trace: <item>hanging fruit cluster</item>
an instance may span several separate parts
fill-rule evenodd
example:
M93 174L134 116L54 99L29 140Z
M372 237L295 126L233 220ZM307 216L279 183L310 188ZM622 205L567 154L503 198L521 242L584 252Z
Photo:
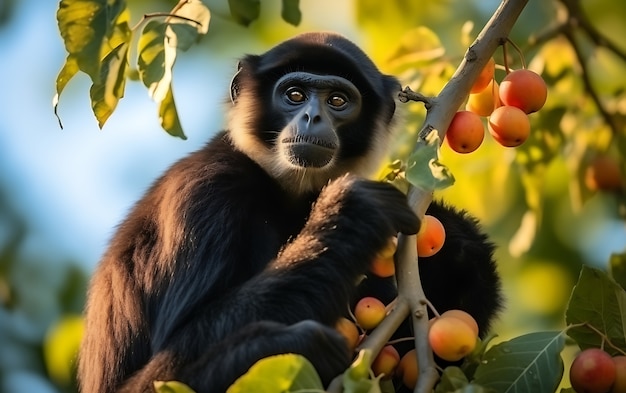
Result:
M482 144L484 137L484 126L481 118L487 118L487 128L492 137L501 145L507 147L515 147L524 143L530 134L531 129L528 115L541 109L547 100L547 86L543 79L536 73L525 68L511 71L505 63L506 76L498 83L495 78L496 62L491 58L473 85L464 110L458 111L453 118L447 131L446 138L448 145L455 151L461 153L469 153L474 151Z

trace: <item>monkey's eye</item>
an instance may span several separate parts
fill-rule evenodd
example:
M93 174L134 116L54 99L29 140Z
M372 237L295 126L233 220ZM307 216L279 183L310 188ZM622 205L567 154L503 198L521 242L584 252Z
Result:
M347 103L347 99L340 95L335 94L330 97L327 101L328 104L337 109L342 107Z
M306 96L303 91L298 88L293 87L287 90L286 95L289 101L293 103L300 103L305 101L306 100Z

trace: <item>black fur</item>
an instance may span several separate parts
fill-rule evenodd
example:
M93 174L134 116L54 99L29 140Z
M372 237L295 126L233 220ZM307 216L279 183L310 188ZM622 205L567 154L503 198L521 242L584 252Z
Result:
M390 185L366 180L345 173L363 174L362 167L381 155L377 145L388 140L398 83L391 77L380 74L368 58L350 42L333 34L307 34L285 42L263 55L245 57L231 89L234 102L228 131L217 134L203 149L177 162L155 183L120 226L92 279L86 311L86 332L79 359L79 382L84 393L150 392L154 380L180 380L199 392L222 392L260 357L287 352L303 353L316 366L325 384L348 366L350 358L345 341L332 327L355 294L354 282L366 271L373 256L396 232L415 233L420 223L407 205L404 195ZM285 126L284 120L269 111L272 100L266 93L281 76L293 70L342 76L358 87L363 100L359 119L336 130L342 143L332 167L312 170L284 167L274 162L276 139L269 136ZM486 328L499 303L498 281L491 257L491 247L469 219L450 210L438 208L448 233L449 257L424 266L424 282L436 305L476 310L481 328ZM473 284L474 277L483 285L483 291ZM460 276L467 285L457 285Z

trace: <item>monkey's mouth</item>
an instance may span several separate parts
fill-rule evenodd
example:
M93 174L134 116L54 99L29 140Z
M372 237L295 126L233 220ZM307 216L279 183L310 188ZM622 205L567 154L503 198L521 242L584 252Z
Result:
M338 147L337 143L306 135L289 136L281 140L282 145L285 147L287 159L294 165L306 168L311 167L320 168L328 165L334 156Z

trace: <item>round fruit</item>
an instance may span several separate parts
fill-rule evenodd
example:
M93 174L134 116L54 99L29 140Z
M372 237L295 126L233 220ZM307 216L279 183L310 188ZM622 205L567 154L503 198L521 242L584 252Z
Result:
M376 377L381 374L385 374L383 378L388 379L392 377L400 361L400 357L398 351L391 345L386 345L377 356L372 363L371 367L373 372Z
M429 215L425 215L420 230L416 237L417 251L419 257L428 257L434 255L442 248L445 241L445 230L442 223L436 217Z
M527 114L537 111L542 108L546 101L547 97L547 87L543 79L537 74L532 71L526 69L522 69L511 72L504 78L500 84L499 92L500 98L503 104L517 107Z
M414 389L417 383L419 373L416 349L411 349L401 358L396 370L396 373L402 381L404 385L410 389Z
M432 324L429 331L429 342L434 353L442 359L448 361L456 361L460 360L471 352L476 346L477 336L469 325L460 319L452 317L438 317Z
M447 140L449 146L455 151L459 153L469 153L475 151L482 143L484 136L484 127L482 121L478 115L469 111L458 111L454 116L446 133L445 139Z
M495 109L489 118L488 127L489 132L497 142L506 147L515 147L521 145L528 137L530 133L530 123L526 114L519 108L512 106L502 106Z
M609 393L626 393L626 356L616 356L612 358L616 368L616 378L614 383Z
M372 262L370 266L370 270L375 276L383 278L392 277L395 273L395 263L393 257L387 258L376 257Z
M336 322L335 328L346 340L351 351L354 351L360 340L360 336L358 328L352 320L342 317Z
M572 364L570 370L570 379L573 389L579 393L607 393L616 379L616 366L610 355L602 350L597 348L591 348L582 351L577 355Z
M459 319L468 325L472 330L477 337L479 333L479 328L477 323L475 319L468 313L462 310L456 309L452 309L442 313L440 317L450 317Z
M585 184L590 190L594 191L598 190L611 191L619 190L623 185L624 181L618 164L616 160L608 156L602 155L594 158L585 171Z
M471 89L470 93L477 93L483 91L489 84L493 80L495 71L495 60L491 57L488 62L483 69L475 81Z
M363 329L367 330L375 328L384 318L386 314L385 305L379 300L373 297L364 297L355 305L354 313L357 324Z
M487 117L493 112L495 108L501 106L499 95L499 85L494 79L485 89L478 93L470 94L466 105L465 109L474 113L480 116Z

